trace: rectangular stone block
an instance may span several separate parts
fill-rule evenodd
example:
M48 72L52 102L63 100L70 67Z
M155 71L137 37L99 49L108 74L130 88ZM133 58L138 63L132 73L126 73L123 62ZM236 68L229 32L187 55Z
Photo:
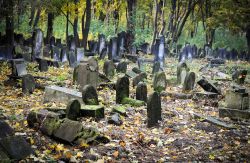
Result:
M241 119L246 120L250 120L250 109L246 110L241 110L226 108L219 108L219 115L221 118L228 117L235 120Z
M75 99L79 100L80 103L83 103L82 98L82 94L76 90L63 87L53 86L49 86L45 88L44 102L57 102L68 103L71 99Z
M85 116L87 117L102 118L104 118L104 107L99 105L82 105L81 108L81 114L84 118Z
M231 109L235 109L244 110L249 109L249 98L248 93L242 93L236 92L232 90L228 90L226 94L225 100L226 104L227 107Z

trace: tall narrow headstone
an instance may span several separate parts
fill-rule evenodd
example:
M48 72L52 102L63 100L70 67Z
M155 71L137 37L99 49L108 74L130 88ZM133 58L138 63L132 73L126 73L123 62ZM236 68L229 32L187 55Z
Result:
M116 85L116 103L120 104L124 98L129 97L129 81L128 77L124 76L124 77L118 79Z
M109 50L108 58L109 60L116 59L117 59L118 48L117 37L114 37L110 39Z
M99 56L101 54L106 45L105 44L105 35L101 34L99 34L98 37L98 50Z
M160 92L165 90L167 86L167 82L165 72L159 72L155 74L153 80L153 87L156 92Z
M34 58L41 58L43 54L42 52L43 42L43 33L40 29L36 29L36 31L34 33L34 37L32 49L32 53Z
M22 77L22 92L25 94L32 94L34 92L35 88L35 80L33 76L29 74L25 75Z
M194 72L190 72L186 75L185 80L183 86L183 91L189 91L193 90L195 82L195 73Z
M161 113L161 100L160 96L157 92L153 92L149 97L149 98L147 102L147 126L150 127L156 126L158 123L158 121L162 120Z
M184 81L187 73L188 73L189 70L186 63L184 62L180 62L177 67L177 84L183 84Z
M103 69L104 74L108 77L113 77L115 73L115 67L113 61L109 60L105 61Z
M136 99L139 100L146 102L147 102L147 86L144 82L140 82L137 86L136 91Z

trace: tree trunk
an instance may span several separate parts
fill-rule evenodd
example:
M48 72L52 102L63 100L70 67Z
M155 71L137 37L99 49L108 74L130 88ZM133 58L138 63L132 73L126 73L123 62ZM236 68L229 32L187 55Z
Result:
M13 46L14 46L14 22L13 7L13 0L9 0L7 3L8 9L9 10L7 15L6 16L6 32L7 40L6 40L8 45Z
M47 31L46 42L45 40L46 44L48 44L50 39L53 35L53 26L54 14L50 12L49 14L48 12L48 22Z
M248 54L250 57L250 26L248 26L246 32L246 36L248 48Z
M78 0L75 0L75 13L74 24L73 29L75 42L77 47L79 47L79 42L78 27L78 10L77 3L78 5Z
M66 17L66 40L65 38L66 42L67 46L68 44L68 40L69 42L68 38L69 34L69 13L68 9L67 10ZM67 9L68 8L68 4L67 2Z
M135 21L136 9L136 0L127 0L127 11L128 15L127 22L127 39L126 43L128 48L128 52L131 53L132 53L133 46L135 38L135 27L136 19Z
M86 8L84 14L82 18L82 33L83 37L81 38L83 38L82 42L83 44L83 48L86 49L87 47L88 35L90 27L91 19L91 0L86 0ZM86 16L86 20L85 18Z
M36 28L39 21L41 12L41 8L39 7L37 11L36 16L34 21L33 28L34 30Z

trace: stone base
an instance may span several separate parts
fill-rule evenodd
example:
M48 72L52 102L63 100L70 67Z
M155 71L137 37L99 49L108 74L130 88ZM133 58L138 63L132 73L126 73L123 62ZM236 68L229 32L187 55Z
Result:
M250 109L246 110L231 109L229 108L219 108L219 116L223 118L226 117L228 117L235 120L241 119L246 120L250 120Z
M214 99L218 98L218 94L217 93L209 92L199 92L195 93L195 95L197 98L206 99L204 98L210 99Z
M82 105L81 108L81 115L84 117L89 117L100 118L104 118L104 107L99 105Z

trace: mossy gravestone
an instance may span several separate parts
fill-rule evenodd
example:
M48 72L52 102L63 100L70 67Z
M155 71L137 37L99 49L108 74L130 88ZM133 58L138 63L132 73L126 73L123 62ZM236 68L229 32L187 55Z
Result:
M124 60L123 62L120 62L117 66L117 72L120 73L126 73L127 69L127 64Z
M139 100L146 102L147 102L147 85L145 83L141 82L137 85L136 92L136 99Z
M133 87L137 85L138 83L147 79L147 74L143 72L137 75L137 76L132 79L132 83Z
M186 76L186 77L183 84L183 91L189 91L193 90L195 82L195 73L193 72L189 72Z
M160 96L157 92L153 92L149 97L148 101L147 102L147 125L148 127L152 127L157 125L159 120L162 120L161 115L161 100Z
M33 76L29 74L25 75L22 77L22 92L25 94L29 94L33 93L33 92L35 89L35 80Z
M113 61L109 60L105 61L103 69L104 74L108 77L113 77L115 73L115 67Z
M128 77L124 76L124 77L118 79L116 85L116 103L121 104L121 103L124 98L128 98L129 96L129 81Z
M159 72L155 74L153 80L153 87L156 92L160 92L165 90L167 86L167 82L165 73L163 72Z
M71 100L68 104L66 110L66 117L69 119L73 120L77 120L78 117L80 117L80 113L81 105L79 101L75 99L73 100Z
M82 92L82 98L83 102L87 105L97 105L99 104L98 99L98 97L95 87L91 85L85 85Z

